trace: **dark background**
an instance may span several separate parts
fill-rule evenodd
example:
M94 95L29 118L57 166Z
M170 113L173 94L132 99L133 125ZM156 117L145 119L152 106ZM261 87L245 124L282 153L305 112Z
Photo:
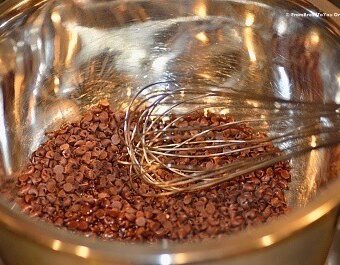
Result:
M339 8L340 8L340 0L328 0L331 2Z

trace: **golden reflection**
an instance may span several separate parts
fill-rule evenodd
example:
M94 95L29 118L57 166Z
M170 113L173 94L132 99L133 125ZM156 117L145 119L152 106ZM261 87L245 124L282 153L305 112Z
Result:
M71 64L73 56L75 52L78 42L78 36L77 32L71 31L69 33L69 39L67 53L65 61L66 66L69 66Z
M131 88L132 87L128 87L127 90L127 97L130 97L132 93Z
M54 78L54 90L55 94L58 94L60 86L60 81L58 77L56 75Z
M56 251L60 250L61 248L61 243L62 245L61 241L58 240L54 240L52 244L52 249Z
M318 44L320 40L319 34L318 33L313 31L310 36L311 44L314 45L314 46Z
M316 140L316 136L312 135L314 136L311 136L311 144L310 142L311 147L315 148L317 145Z
M30 125L35 125L36 123L36 103L37 105L36 94L37 94L36 89L34 89L32 94L29 98L28 103L29 116Z
M254 44L253 29L249 27L245 28L244 29L244 37L246 48L248 51L249 57L251 62L256 62L257 58L256 59L256 54Z
M318 47L320 43L320 36L318 32L313 30L313 31L310 32L305 41L305 47L308 49L314 49Z
M196 33L195 38L205 44L208 43L209 40L205 32L201 32L197 34Z
M230 109L228 108L224 108L226 109L222 109L220 113L221 115L225 115L230 113Z
M325 206L318 208L313 211L307 215L305 216L306 220L308 220L308 224L309 223L313 222L317 220L323 216L325 212L329 211L329 209L324 209L327 207Z
M265 236L261 238L261 242L264 247L270 246L271 245L275 242L273 236L269 235Z
M315 181L319 173L319 169L323 166L320 164L322 160L320 154L321 150L312 150L310 153L309 159L306 166L305 178L304 182L302 186L306 188L305 189L300 196L301 196L299 200L304 205L308 200L315 190L316 188ZM316 145L315 135L313 141L313 136L312 138L311 145Z
M254 14L249 12L249 13L246 14L245 26L246 25L248 27L252 26L254 24L255 18Z
M205 1L200 1L195 5L194 10L194 14L202 18L205 18L207 15L207 7Z
M209 113L210 109L208 108L204 108L204 116L207 117Z
M14 92L15 96L14 105L14 113L16 124L16 130L21 131L17 129L20 128L22 126L20 117L21 113L22 99L23 101L22 95L24 86L21 84L23 84L25 80L24 75L20 73L16 73L14 83Z
M196 74L199 76L206 79L210 79L213 77L209 74L203 73L198 73L200 74Z
M121 104L121 108L123 109L127 109L129 105L130 104L125 102Z
M54 11L51 16L52 21L57 24L59 24L61 21L61 17L59 13L55 11Z
M246 103L256 108L259 107L259 103L253 100L246 100Z
M84 246L77 246L75 250L75 254L78 256L85 258L88 258L90 253L90 249Z

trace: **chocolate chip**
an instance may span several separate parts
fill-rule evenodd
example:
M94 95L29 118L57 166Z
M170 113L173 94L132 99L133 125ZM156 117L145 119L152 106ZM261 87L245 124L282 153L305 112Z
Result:
M58 174L55 176L55 180L58 182L62 182L64 179L64 175L62 174Z
M74 146L77 147L81 147L85 145L86 145L86 141L84 140L77 140L79 141L75 142Z
M88 150L92 150L97 144L97 142L95 141L86 141L85 145L87 149Z
M255 186L251 184L249 184L247 183L243 185L243 189L246 191L254 191L255 190Z
M61 165L56 165L53 169L54 173L58 175L62 174L64 171L64 167Z
M107 215L113 217L118 217L120 213L120 211L118 209L114 208L112 209L107 211Z
M102 209L100 209L96 211L95 214L97 218L102 219L105 217L105 211Z
M88 228L89 227L87 222L85 221L80 221L78 224L77 228L82 231L86 231Z
M64 151L69 149L70 148L69 144L65 143L66 144L62 144L60 147L60 150Z
M84 122L91 122L93 118L93 116L91 112L87 112L83 115L82 120Z
M78 227L78 222L76 221L69 221L67 225L68 229L73 230L77 229Z
M109 194L105 192L102 192L98 194L98 198L101 199L103 199L109 197Z
M236 217L232 219L231 220L231 226L233 227L237 227L241 226L244 222L243 218L239 216Z
M109 117L108 113L106 111L102 111L98 116L100 121L104 123L108 121Z
M125 218L130 221L134 221L136 217L134 213L125 213Z
M19 174L18 180L22 182L26 182L29 178L29 175L27 174L21 174L20 176Z
M52 193L50 193L46 195L47 200L51 203L54 204L56 200L56 196Z
M284 178L286 180L290 179L290 173L286 170L282 170L280 173L282 178Z
M53 158L55 154L54 151L50 150L48 151L47 151L45 156L50 159L52 159Z
M207 213L212 214L215 212L215 207L213 203L208 203L206 206L205 211L206 209Z
M87 150L86 146L83 145L79 147L74 150L75 155L80 156L84 155L87 151Z
M186 205L191 203L192 199L191 195L186 195L183 200L184 204L186 204Z
M52 179L48 181L46 185L47 190L52 193L56 190L56 181Z
M270 200L270 204L274 207L277 207L281 205L281 202L279 198L277 197L275 197Z
M249 210L249 211L245 213L245 216L247 219L254 220L256 217L257 216L256 211L255 209L251 209L253 210Z
M119 135L114 135L111 137L111 141L113 145L116 145L120 143L120 139Z
M146 222L146 219L143 217L138 217L135 222L136 222L137 227L138 226L142 226L141 227L145 226Z
M65 183L63 186L63 190L64 188L65 192L69 192L73 191L74 187L71 183Z
M119 201L113 201L111 205L112 207L118 209L119 211L122 207L122 203Z

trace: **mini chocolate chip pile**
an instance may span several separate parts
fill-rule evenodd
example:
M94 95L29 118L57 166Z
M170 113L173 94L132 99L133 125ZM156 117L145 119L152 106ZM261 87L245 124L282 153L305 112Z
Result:
M96 236L106 239L129 241L139 241L154 242L161 239L180 240L198 240L239 231L247 227L265 222L269 219L283 214L288 210L284 194L290 181L289 162L279 162L271 167L248 174L200 191L159 197L141 195L155 192L152 187L130 176L129 156L124 142L123 122L125 113L113 111L107 103L97 105L84 114L79 121L64 125L58 130L47 134L48 140L39 147L32 155L29 164L18 178L17 184L18 190L16 201L25 213L51 223L58 227L80 232L87 236ZM222 114L213 114L206 116L195 115L197 121L203 120L208 125L215 124L225 119ZM230 136L239 139L243 135L238 133L237 127ZM209 167L212 162L207 159L198 163ZM241 159L246 155L241 153L235 155ZM254 152L264 152L267 150L259 150Z

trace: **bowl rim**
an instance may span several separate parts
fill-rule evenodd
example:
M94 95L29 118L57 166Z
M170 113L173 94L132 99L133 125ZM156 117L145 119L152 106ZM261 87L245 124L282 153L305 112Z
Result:
M52 225L31 218L16 210L12 210L8 204L0 197L0 224L17 236L29 241L33 241L42 247L67 254L74 255L84 258L121 262L135 262L141 264L151 264L160 263L165 260L171 263L180 264L202 261L216 260L244 254L274 245L281 241L294 235L304 228L310 225L337 208L340 202L340 178L338 177L320 191L319 195L310 202L305 207L296 209L290 213L278 219L252 229L245 230L230 236L223 236L217 240L209 239L203 242L191 243L166 243L162 242L154 244L137 243L135 244L111 241L105 241L73 234L63 230L57 229ZM288 0L289 3L302 8L307 12L320 11L311 1L303 0ZM340 33L340 24L329 18L323 19L329 31L336 35ZM30 0L37 6L47 0ZM13 0L17 7L19 0Z
M93 238L88 238L62 230L58 230L52 225L29 217L18 211L14 211L2 200L0 200L0 222L12 233L26 240L31 241L45 248L85 258L119 262L136 262L136 264L157 264L165 258L172 262L168 264L183 264L213 260L218 260L232 257L236 255L241 255L274 245L281 241L294 235L299 232L304 228L312 224L331 212L332 210L336 209L340 201L340 177L330 182L327 188L323 189L317 197L308 203L306 207L296 209L290 213L278 219L257 227L242 231L230 236L223 236L218 239L209 239L203 242L189 243L180 243L172 242L165 244L162 242L154 244L140 243L133 244L114 241L105 241Z

